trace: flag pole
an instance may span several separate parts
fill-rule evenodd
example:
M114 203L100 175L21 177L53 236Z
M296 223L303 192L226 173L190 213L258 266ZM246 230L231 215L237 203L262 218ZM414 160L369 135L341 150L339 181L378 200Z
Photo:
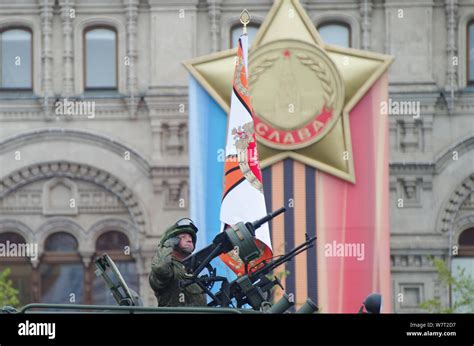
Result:
M250 22L251 17L247 9L245 9L241 12L240 17L240 21L243 25L243 34L247 34L247 26Z

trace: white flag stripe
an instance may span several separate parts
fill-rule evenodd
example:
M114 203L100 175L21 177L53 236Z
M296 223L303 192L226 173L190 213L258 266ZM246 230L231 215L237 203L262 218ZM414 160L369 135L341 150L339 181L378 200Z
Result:
M262 193L256 189L246 180L245 180L228 193L222 202L221 211L221 221L229 225L237 224L239 222L252 222L263 217L267 214L264 197ZM256 231L256 237L272 249L268 224L267 222Z

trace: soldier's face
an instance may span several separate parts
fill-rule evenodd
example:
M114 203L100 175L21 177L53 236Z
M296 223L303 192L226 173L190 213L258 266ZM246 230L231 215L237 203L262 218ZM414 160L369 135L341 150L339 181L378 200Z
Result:
M183 233L178 235L179 239L180 237L179 248L184 252L190 254L194 251L194 247L191 235L190 235L186 233Z

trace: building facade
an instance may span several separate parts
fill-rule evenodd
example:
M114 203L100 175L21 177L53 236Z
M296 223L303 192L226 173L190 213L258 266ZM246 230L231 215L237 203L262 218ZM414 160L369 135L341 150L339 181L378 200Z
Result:
M0 267L12 266L14 281L20 286L22 303L34 301L90 303L108 302L104 285L93 274L93 258L105 251L115 258L130 285L139 290L147 306L156 304L148 283L151 258L163 230L180 217L188 216L189 163L187 73L182 64L184 60L233 47L241 29L238 17L244 7L253 15L249 33L251 39L271 7L272 0L2 0L0 8L0 239L39 244L38 259L0 259ZM474 0L332 0L300 0L323 38L329 43L394 55L396 59L390 70L390 98L387 112L390 119L390 149L391 243L393 306L394 312L419 312L422 300L437 298L447 305L451 299L450 289L441 283L430 258L441 258L453 266L461 265L474 272L474 151L474 16Z

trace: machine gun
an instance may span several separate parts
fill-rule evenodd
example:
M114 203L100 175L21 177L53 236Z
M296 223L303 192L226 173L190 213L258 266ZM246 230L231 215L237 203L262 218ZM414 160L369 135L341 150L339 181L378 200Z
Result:
M297 255L313 247L316 237L310 238L306 235L306 241L279 258L259 263L253 272L248 263L260 257L260 251L255 242L255 231L262 225L287 210L283 207L252 223L245 223L241 222L227 228L215 237L211 244L194 254L186 258L183 262L190 276L179 283L185 287L194 283L198 284L201 288L211 299L207 306L216 307L235 307L240 308L248 304L255 310L277 313L285 311L294 304L286 291L280 301L273 305L269 302L271 289L277 285L284 289L277 277L268 278L274 269L292 259ZM226 277L217 276L216 270L210 263L215 257L235 249L245 266L246 273L229 283ZM309 299L298 312L303 313L312 313L319 308ZM214 294L211 290L215 282L221 282L220 290ZM204 269L208 270L208 274L199 276Z
M119 270L109 255L105 254L95 260L96 268L95 274L99 277L102 277L109 288L114 298L119 306L143 306L141 299L137 293L128 287Z

